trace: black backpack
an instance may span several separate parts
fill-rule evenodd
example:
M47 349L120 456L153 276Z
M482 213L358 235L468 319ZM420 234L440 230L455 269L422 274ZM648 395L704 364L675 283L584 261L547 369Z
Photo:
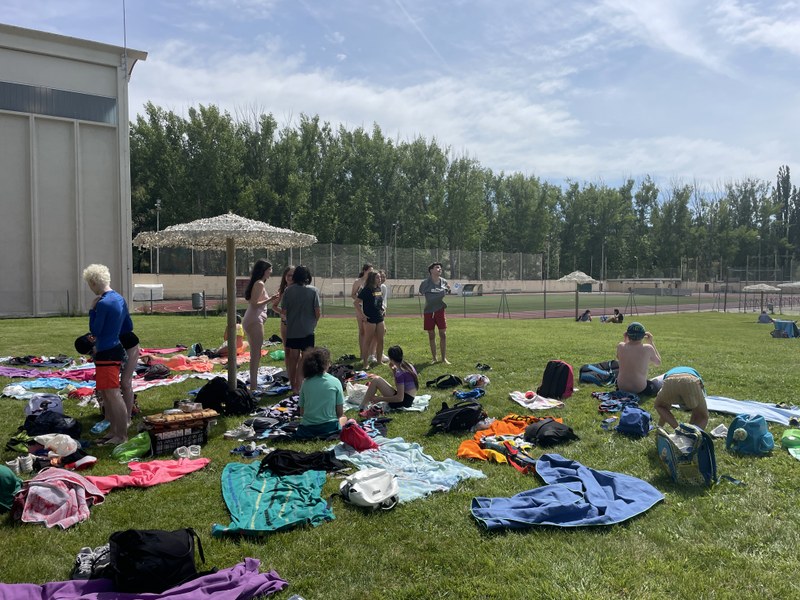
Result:
M426 387L435 387L441 389L445 389L462 385L464 381L459 377L452 374L445 374L439 376L432 380L426 382Z
M27 416L24 423L23 427L27 434L33 437L49 434L65 434L75 439L80 439L82 428L81 423L74 418L67 416L55 411L46 410L40 413Z
M328 373L334 376L341 382L343 390L345 390L347 380L355 376L355 372L352 366L353 365L336 363L330 366L328 370Z
M457 403L451 407L443 401L441 410L436 413L431 422L431 426L428 435L431 435L438 432L453 432L469 430L487 416L481 404L472 400L466 400Z
M218 376L207 383L197 392L196 401L201 403L204 409L209 408L226 415L240 415L252 413L257 408L257 403L247 387L243 382L237 380L237 388L232 391L228 389L228 383L226 379Z
M574 432L571 427L559 422L550 417L537 421L527 426L524 433L524 440L539 447L548 447L573 440L578 440L580 439Z
M543 376L541 385L536 389L536 393L547 398L558 399L564 399L570 397L573 392L573 371L572 366L565 362L560 360L552 360L547 363Z
M237 380L237 388L234 390L226 390L226 399L224 409L224 414L229 415L243 415L252 413L257 408L258 404L247 386L242 382Z
M161 593L166 590L196 578L204 573L198 572L195 563L195 539L201 561L205 563L202 546L199 538L193 529L187 528L173 531L157 530L139 530L131 529L113 533L109 539L110 563L103 571L102 576L113 580L116 592L133 593Z

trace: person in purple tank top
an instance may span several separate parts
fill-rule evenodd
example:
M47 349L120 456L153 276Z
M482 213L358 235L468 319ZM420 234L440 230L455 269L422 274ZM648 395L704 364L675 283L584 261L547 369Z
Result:
M399 346L391 346L388 351L390 367L394 373L394 387L381 377L374 377L370 382L359 410L366 413L374 402L387 402L390 409L406 408L411 407L416 396L419 384L418 375L413 365L404 359L403 349Z

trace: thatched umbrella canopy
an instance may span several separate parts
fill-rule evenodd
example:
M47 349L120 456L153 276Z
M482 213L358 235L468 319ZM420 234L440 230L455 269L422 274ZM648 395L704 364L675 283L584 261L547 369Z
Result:
M226 250L227 297L228 301L227 322L228 340L236 340L236 322L235 311L236 288L235 281L235 252L236 248L281 250L309 246L317 241L315 236L273 226L266 223L245 218L231 213L215 217L196 220L188 223L174 225L157 232L143 232L134 237L133 244L141 248L164 247L179 247L202 250ZM228 352L228 383L231 390L236 388L236 352Z
M558 281L569 282L575 282L575 319L577 320L579 311L578 294L578 288L580 284L591 283L598 283L598 281L580 270L576 270L558 279Z
M760 292L760 310L764 311L764 292L781 292L781 288L762 283L743 286L742 291L747 293L752 292Z

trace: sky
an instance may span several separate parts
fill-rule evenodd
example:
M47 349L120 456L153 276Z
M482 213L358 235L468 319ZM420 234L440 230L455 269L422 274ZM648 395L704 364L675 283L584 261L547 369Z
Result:
M270 112L282 127L296 125L301 114L315 115L337 127L371 129L375 122L389 138L407 142L421 136L449 149L453 157L469 156L495 172L517 172L554 182L600 182L615 186L630 176L639 182L647 174L658 182L698 183L711 188L750 177L774 181L781 164L800 171L800 0L469 0L125 0L101 0L3 0L0 22L122 46L148 52L147 60L136 64L129 86L131 121L147 101L185 116L190 106L216 104L237 118Z

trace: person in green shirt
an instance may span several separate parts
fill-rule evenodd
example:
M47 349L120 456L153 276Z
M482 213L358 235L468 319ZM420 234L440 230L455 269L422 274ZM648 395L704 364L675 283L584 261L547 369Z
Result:
M300 391L298 415L303 418L295 434L296 439L326 438L339 433L346 420L343 409L344 397L341 382L327 371L331 363L329 350L323 348L310 348L303 353L303 370L304 380Z

